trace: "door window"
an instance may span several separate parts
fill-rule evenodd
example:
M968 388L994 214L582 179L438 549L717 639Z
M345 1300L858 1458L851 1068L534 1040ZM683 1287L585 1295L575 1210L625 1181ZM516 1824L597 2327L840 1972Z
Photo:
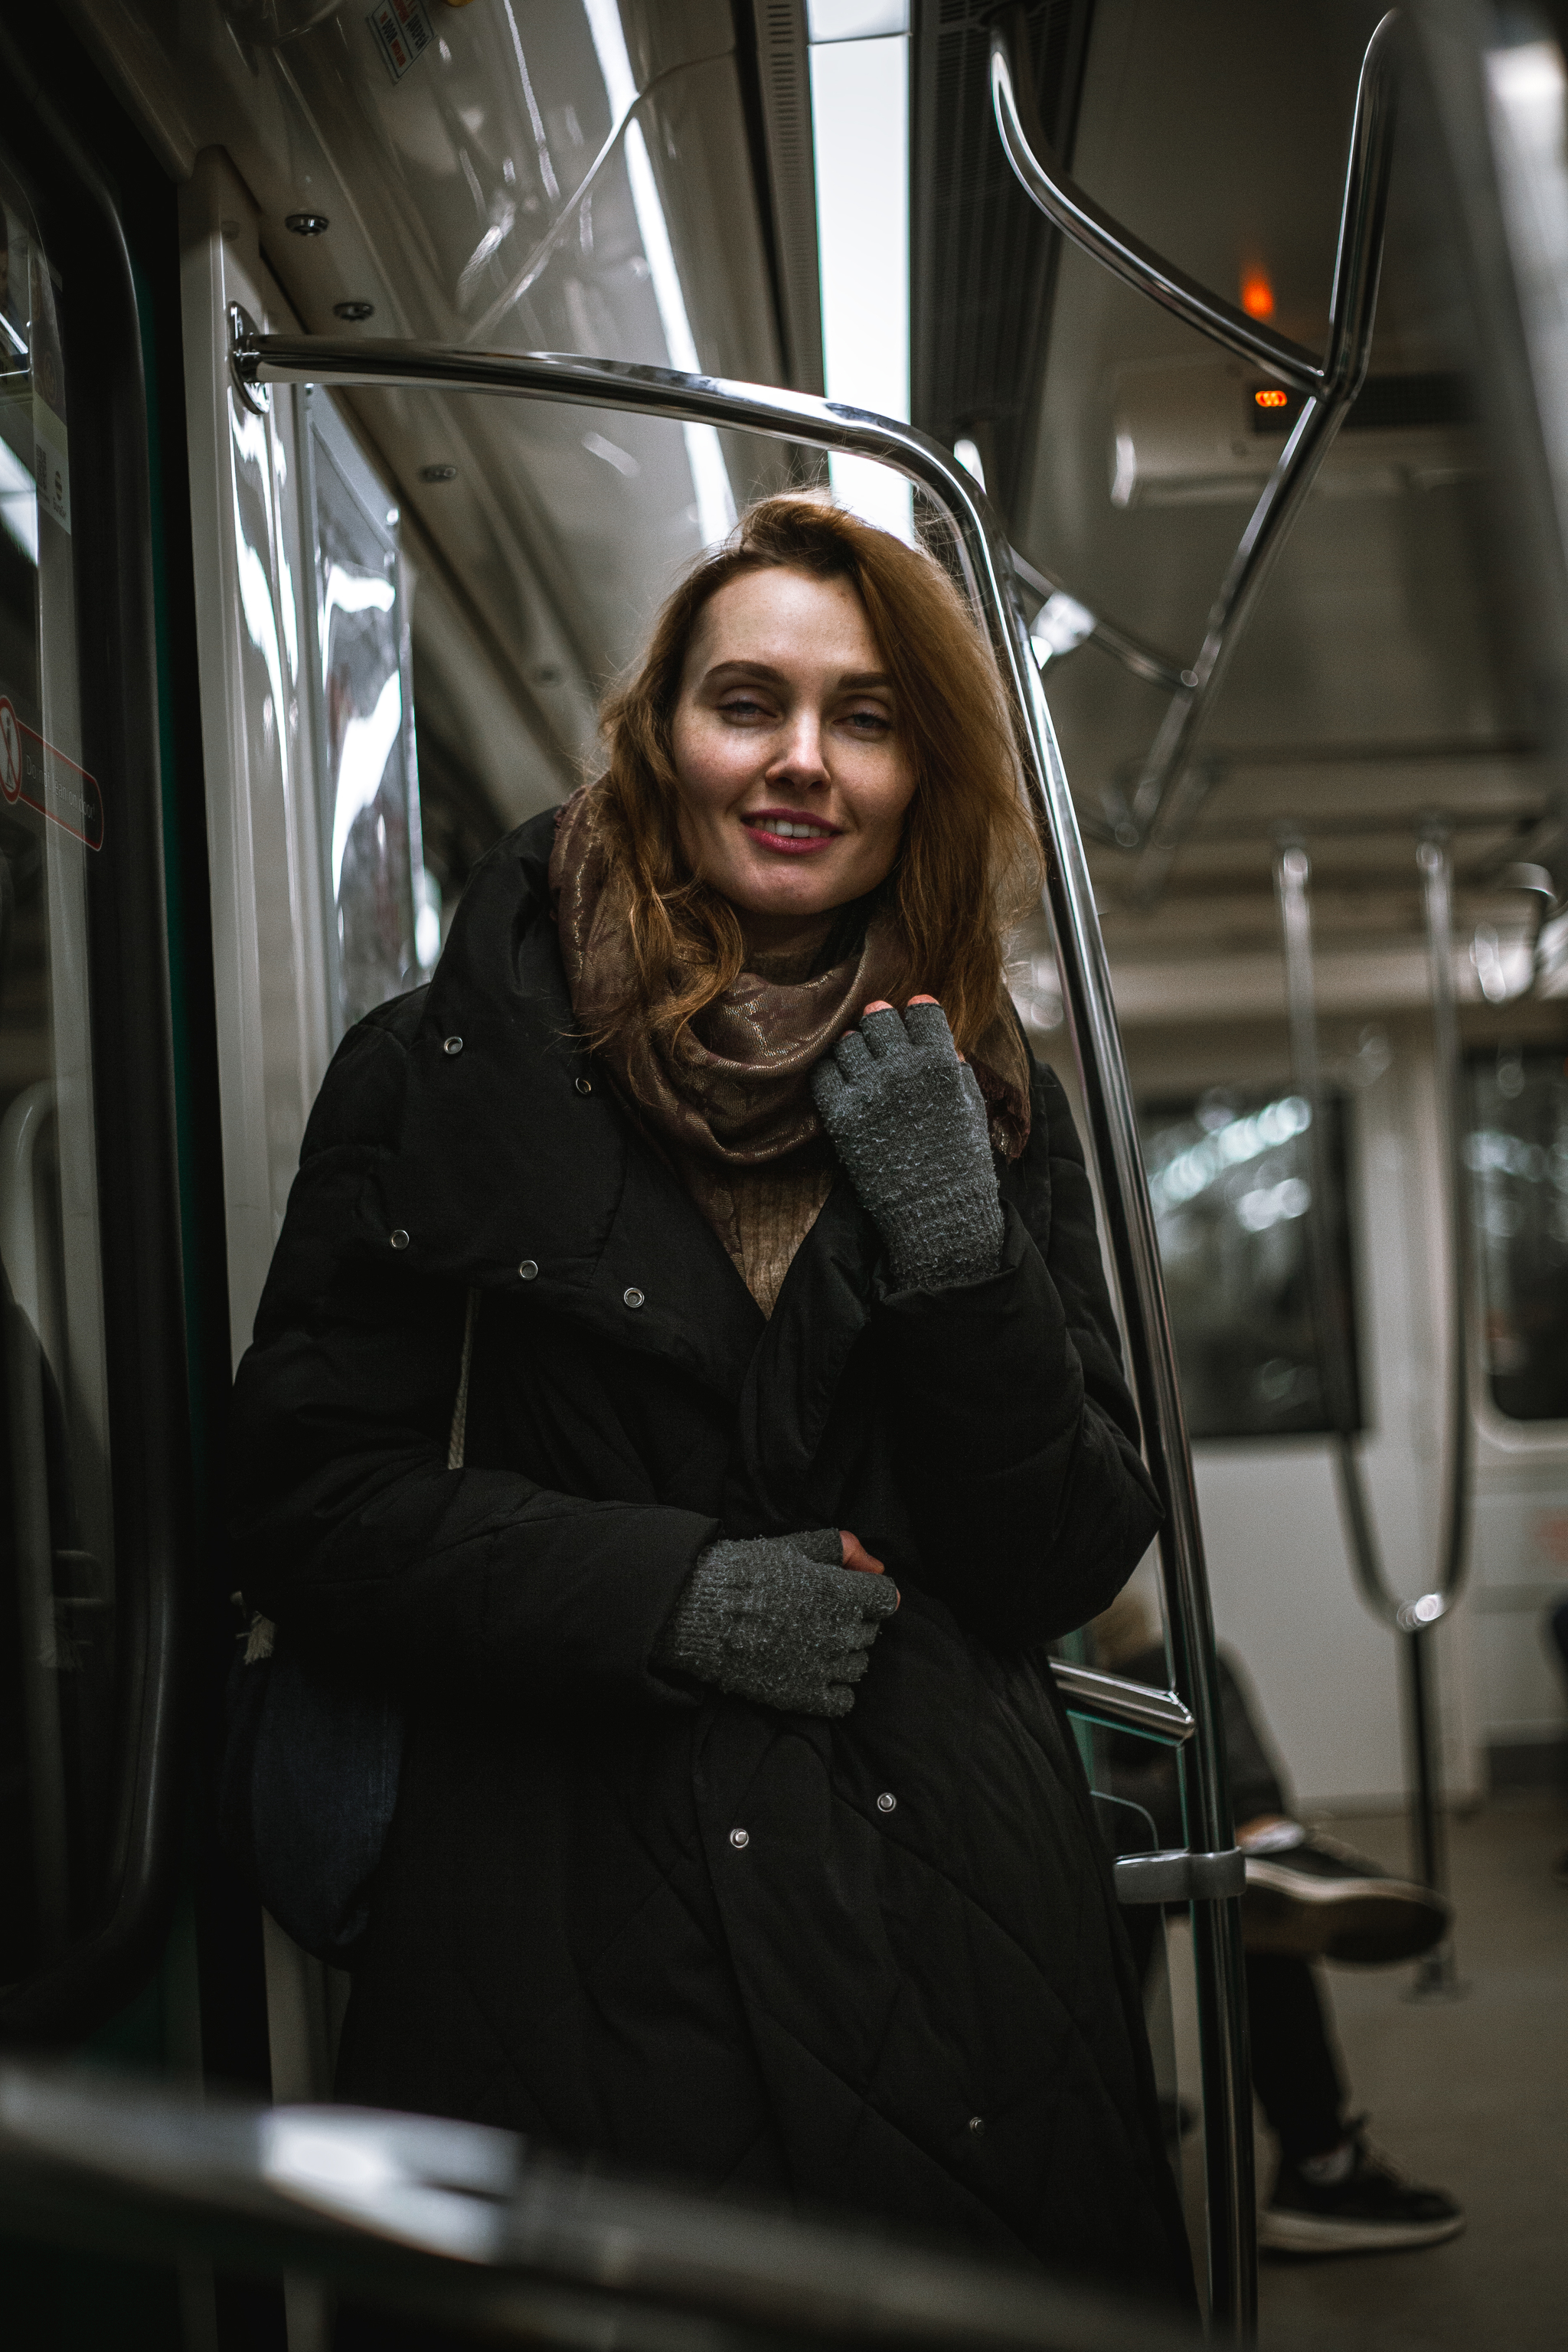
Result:
M1307 1219L1313 1206L1310 1144L1310 1108L1302 1097L1214 1088L1200 1097L1144 1108L1143 1146L1190 1433L1195 1439L1321 1433L1332 1427L1310 1292ZM1331 1094L1325 1103L1332 1194L1326 1206L1335 1305L1352 1368L1356 1360L1342 1100Z
M1487 1367L1492 1401L1501 1414L1521 1421L1568 1420L1568 1080L1561 1053L1505 1048L1473 1063L1469 1073L1471 1123L1465 1148L1486 1315Z
M48 1963L93 1924L108 1873L114 1784L112 1734L117 1618L88 957L88 890L92 862L113 856L113 811L83 763L68 407L59 324L71 292L52 269L22 194L0 161L0 1982L18 1980Z
M398 516L328 398L309 391L302 399L308 461L307 489L317 572L311 615L318 765L329 940L335 992L333 1039L378 1003L418 983L438 944L420 920L426 897L421 846L405 593L397 540Z

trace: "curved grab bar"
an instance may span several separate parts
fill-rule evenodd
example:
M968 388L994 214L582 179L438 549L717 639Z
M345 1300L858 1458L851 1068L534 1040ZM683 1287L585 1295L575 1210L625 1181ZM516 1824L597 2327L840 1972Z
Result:
M1133 289L1165 308L1186 324L1301 392L1310 395L1325 388L1325 367L1307 348L1274 331L1194 279L1130 232L1057 166L1047 163L1028 76L1015 79L1007 29L1001 23L991 28L990 80L994 117L1009 166L1036 205L1074 243Z
M1447 1181L1447 1209L1449 1230L1449 1392L1447 1475L1445 1482L1438 1573L1435 1590L1411 1604L1411 1614L1423 1630L1434 1625L1451 1611L1462 1590L1468 1566L1468 1505L1471 1449L1468 1314L1470 1238L1464 1179L1460 1053L1453 972L1452 864L1444 834L1434 826L1426 831L1416 849L1423 893L1433 1005L1434 1055L1438 1118Z
M1184 671L1173 657L1097 614L1091 614L1088 639L1098 643L1136 676L1173 694L1196 683L1194 672ZM1014 569L1020 579L1046 602L1057 594L1070 594L1064 583L1033 565L1015 546L1010 551Z
M1249 318L1134 237L1058 171L1046 164L1026 128L1027 77L1015 78L1007 31L993 27L990 62L994 118L1010 166L1030 199L1090 257L1200 333L1259 365L1308 395L1304 407L1254 510L1209 614L1201 652L1182 677L1134 791L1129 814L1132 834L1143 845L1135 895L1145 904L1159 895L1182 835L1207 788L1202 782L1175 800L1201 723L1244 625L1330 447L1365 379L1374 324L1395 113L1392 46L1398 11L1390 10L1373 30L1361 66L1341 212L1326 353L1322 361Z
M1447 842L1433 828L1417 844L1430 969L1438 1115L1447 1171L1450 1243L1447 1449L1436 1579L1432 1589L1406 1601L1392 1587L1384 1564L1356 1442L1353 1372L1347 1329L1337 1311L1325 1213L1331 1185L1317 1023L1308 852L1298 841L1282 845L1275 867L1286 957L1287 998L1293 1082L1310 1107L1309 1148L1311 1200L1306 1238L1313 1315L1333 1434L1335 1466L1352 1574L1363 1599L1374 1616L1405 1637L1412 1781L1412 1829L1418 1873L1426 1884L1438 1887L1443 1876L1435 1688L1426 1639L1458 1601L1466 1574L1471 1446L1468 1331L1469 1240L1463 1181L1458 1088L1459 1052L1453 981L1452 877ZM1449 1963L1439 1955L1424 1971L1424 1981L1447 1982Z
M1528 933L1528 968L1523 984L1516 989L1489 987L1481 952L1483 933L1489 943L1487 959L1496 974L1499 969L1497 933L1485 925L1477 925L1471 951L1484 993L1494 1006L1519 1003L1533 995L1543 974L1542 938L1547 926L1561 911L1556 883L1549 868L1536 862L1517 862L1504 868L1496 877L1500 887L1521 890L1533 899L1533 919Z
M259 334L231 308L231 368L241 397L262 403L271 382L484 392L703 423L868 457L900 471L927 492L949 522L972 603L986 631L1015 712L1021 775L1034 818L1048 847L1047 896L1104 1205L1108 1238L1125 1313L1130 1362L1150 1471L1164 1509L1160 1543L1173 1678L1195 1717L1184 1777L1189 1833L1194 1850L1218 1852L1233 1844L1215 1653L1195 1495L1155 1231L1093 888L1072 798L1026 626L1005 534L979 486L949 451L912 426L805 394L574 355L482 353L405 341ZM1238 1905L1231 1901L1196 1905L1193 1927L1199 1996L1209 2217L1210 2305L1216 2320L1245 2337L1254 2324L1257 2282L1250 2082Z

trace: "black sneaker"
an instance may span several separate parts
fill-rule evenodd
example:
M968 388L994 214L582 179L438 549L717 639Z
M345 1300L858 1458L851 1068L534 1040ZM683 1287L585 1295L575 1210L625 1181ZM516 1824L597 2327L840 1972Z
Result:
M1281 2163L1269 2203L1258 2217L1258 2245L1272 2252L1303 2255L1385 2252L1435 2245L1458 2234L1466 2225L1463 2212L1444 2192L1410 2184L1384 2159L1369 2149L1358 2130L1353 2138L1354 2161L1345 2179L1329 2186L1314 2185L1296 2167Z
M1450 1907L1443 1898L1424 1885L1394 1877L1374 1863L1329 1837L1311 1835L1292 1822L1269 1830L1247 1852L1242 1915L1246 1948L1371 1966L1395 1964L1419 1957L1442 1940L1449 1927Z

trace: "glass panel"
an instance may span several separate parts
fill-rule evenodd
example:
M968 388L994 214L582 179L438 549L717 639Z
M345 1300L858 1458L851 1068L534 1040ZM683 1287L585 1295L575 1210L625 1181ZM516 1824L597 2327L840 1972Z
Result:
M1189 1431L1194 1439L1321 1432L1330 1427L1308 1276L1306 1214L1311 1204L1308 1103L1296 1095L1262 1096L1213 1088L1198 1100L1147 1107L1142 1113L1145 1158L1179 1359ZM1337 1308L1355 1361L1352 1274L1350 1255L1342 1099L1331 1095L1325 1107L1334 1195L1328 1205Z
M396 515L329 403L318 393L307 400L317 573L316 638L320 690L318 737L323 839L338 993L336 1035L378 1003L417 983L422 975L418 916L424 891L406 638L395 534Z
M1500 1412L1517 1420L1568 1419L1568 1080L1560 1053L1504 1050L1471 1064L1470 1099L1473 1124L1465 1148L1485 1301L1488 1363L1491 1397Z
M21 195L0 166L0 1981L26 1977L95 1922L109 1865L116 1612L88 985L87 887L90 862L113 854L112 815L81 761L68 406L58 328L65 291L53 277Z

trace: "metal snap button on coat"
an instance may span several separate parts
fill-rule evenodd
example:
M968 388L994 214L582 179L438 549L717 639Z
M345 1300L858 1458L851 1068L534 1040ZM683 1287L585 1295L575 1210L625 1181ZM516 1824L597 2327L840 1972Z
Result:
M443 1052L449 1056L455 1056L463 1051L463 1040L461 1036L454 1034L447 1037L443 1044Z
M536 1277L539 1272L538 1263L531 1259L525 1259L518 1265L519 1277L524 1281L531 1281Z
M580 1096L586 1097L593 1093L592 1082L584 1076L579 1076L574 1081L575 1090Z
M984 2117L976 2115L969 2119L968 2129L971 2135L977 2137L984 2135L985 2128Z
M629 1308L634 1309L641 1308L645 1303L645 1293L638 1288L632 1286L626 1288L623 1294L624 1304Z
M738 1850L743 1849L749 1845L749 1833L745 1829L737 1827L731 1830L729 1835L730 1842L732 1847Z
M406 1230L398 1227L390 1234L390 1244L394 1250L400 1251L408 1248L410 1237Z
M886 1814L890 1813L896 1809L897 1801L896 1796L890 1792L885 1791L878 1795L876 1801L878 1810Z

